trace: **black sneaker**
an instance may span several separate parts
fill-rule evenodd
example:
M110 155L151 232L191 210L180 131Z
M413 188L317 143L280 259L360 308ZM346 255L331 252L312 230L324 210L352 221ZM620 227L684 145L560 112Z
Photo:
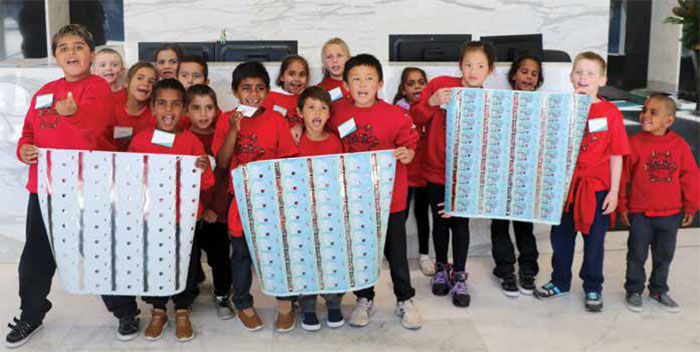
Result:
M343 326L344 324L344 319L342 313L340 309L331 309L329 310L328 311L327 322L327 326L331 328L338 328Z
M530 275L521 275L519 279L520 293L524 295L533 295L534 290L536 289L535 278L534 276Z
M315 312L305 312L302 316L302 328L307 331L318 331L321 327L321 325Z
M595 313L603 311L603 299L601 294L596 292L587 292L585 299L585 307L586 311Z
M134 339L138 335L139 331L139 325L140 319L136 316L127 316L119 319L119 325L118 330L117 339L121 341L129 341Z
M452 297L452 302L454 306L460 307L464 308L469 306L470 302L470 297L466 283L468 275L464 272L456 272L454 276L454 281L450 293Z
M672 313L676 313L680 312L679 305L666 293L662 293L660 294L650 294L650 299L658 303L661 308L666 311Z
M5 346L9 348L15 348L21 346L29 341L33 335L37 333L43 326L41 322L37 323L28 323L24 321L20 320L16 318L13 318L14 324L10 323L9 322L8 327L12 330L7 334Z
M439 296L443 296L447 295L450 291L451 287L450 279L452 275L451 268L449 264L444 265L440 263L436 263L436 271L435 275L431 279L431 290L434 295Z
M501 279L501 291L505 296L510 297L518 297L519 295L518 282L515 275L512 274Z

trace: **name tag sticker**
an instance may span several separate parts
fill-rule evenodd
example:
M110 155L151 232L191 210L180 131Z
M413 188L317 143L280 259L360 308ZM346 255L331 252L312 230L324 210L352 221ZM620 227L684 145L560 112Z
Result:
M607 123L607 118L603 117L601 118L597 118L589 119L588 122L589 132L591 133L596 132L607 131L608 128Z
M356 125L354 119L355 118L350 118L350 119L343 123L338 127L340 138L344 138L355 131L356 129Z
M274 105L273 110L278 112L284 116L288 115L287 114L287 109L278 105Z
M337 87L329 91L330 96L332 101L335 101L343 97L343 95L342 91L340 87Z
M119 126L115 126L113 136L114 139L126 139L132 137L133 132L133 128L131 127Z
M257 110L257 108L241 104L235 109L240 112L246 117L252 117L253 115Z
M173 146L174 140L176 135L173 133L171 133L159 130L155 130L152 139L151 143L155 144L170 148Z
M53 94L45 94L37 96L35 104L35 109L40 109L47 108L51 106L53 101Z

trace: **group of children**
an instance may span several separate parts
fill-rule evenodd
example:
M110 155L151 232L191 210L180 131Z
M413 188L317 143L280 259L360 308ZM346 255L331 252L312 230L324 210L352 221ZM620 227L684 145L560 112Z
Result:
M176 45L165 45L155 53L154 63L138 62L125 71L120 54L108 48L95 52L91 34L80 25L67 25L52 37L52 51L65 76L42 87L32 99L17 149L18 159L30 165L26 241L19 266L20 316L10 326L5 345L15 347L24 344L40 329L51 304L47 299L56 266L40 211L36 188L38 148L55 148L194 155L202 172L200 207L185 291L171 297L142 297L152 306L151 319L144 333L146 339L159 340L170 323L165 307L170 298L174 301L176 339L185 342L196 335L189 319L190 306L199 293L197 285L202 279L200 250L204 250L212 270L215 308L220 319L238 317L245 328L254 331L264 327L251 294L252 264L229 175L232 169L249 162L279 158L393 149L397 164L384 254L389 264L397 315L406 329L419 329L423 322L415 303L408 262L405 224L412 195L419 237L420 269L431 277L431 291L438 296L449 295L455 307L470 306L466 266L469 243L469 220L444 213L446 114L441 106L449 101L452 87L481 88L494 69L495 52L488 43L470 42L462 49L459 62L461 77L437 77L429 81L421 68L406 67L392 105L377 97L384 83L381 63L369 53L351 56L347 45L339 38L330 39L322 48L324 80L317 86L309 86L309 64L297 54L284 59L274 89L263 64L252 61L239 64L232 73L231 91L241 104L232 111L220 112L215 92L208 86L208 65L200 58L186 57ZM495 274L505 295L529 294L544 300L569 293L576 232L584 233L584 257L581 269L587 311L601 311L602 299L604 237L616 208L630 228L626 289L629 308L640 312L645 281L644 263L650 246L654 260L649 286L650 297L670 312L679 308L668 294L667 279L678 227L690 224L699 205L697 164L686 142L670 129L675 117L675 103L664 95L648 98L640 118L643 131L628 140L618 108L598 96L598 89L606 84L605 60L589 51L576 56L570 78L576 92L593 99L561 225L552 226L553 268L550 282L537 289L538 253L531 223L513 222L519 255L517 277L515 251L509 235L510 221L494 220L491 225ZM322 327L316 312L317 295L297 297L278 297L276 331L291 331L295 326L295 300L301 308L301 326L309 332ZM118 339L132 340L140 329L135 296L102 296L107 309L119 320ZM514 90L535 91L543 84L542 64L537 57L525 56L514 61L507 78ZM349 319L350 326L367 326L373 309L374 291L372 287L355 292L357 299ZM345 325L340 306L343 294L323 295L328 311L326 324L333 329ZM430 225L428 207L431 213L435 261L428 256ZM452 264L447 259L451 239Z

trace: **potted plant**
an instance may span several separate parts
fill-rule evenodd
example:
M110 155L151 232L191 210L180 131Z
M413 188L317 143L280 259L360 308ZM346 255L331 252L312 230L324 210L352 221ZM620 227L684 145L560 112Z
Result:
M695 84L697 97L696 102L696 114L700 113L700 23L700 0L678 0L679 6L673 8L672 12L674 16L670 16L666 18L665 23L679 24L682 25L682 35L680 40L683 46L691 51L695 77Z

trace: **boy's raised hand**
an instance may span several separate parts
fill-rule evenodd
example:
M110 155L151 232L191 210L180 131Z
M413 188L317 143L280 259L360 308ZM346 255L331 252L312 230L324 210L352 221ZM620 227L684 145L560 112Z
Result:
M615 210L617 206L618 198L618 194L614 192L609 192L605 198L602 205L602 215L608 215L615 211Z
M297 146L300 142L303 131L303 126L302 124L298 124L290 128L290 132L295 143Z
M236 110L230 114L229 119L230 124L230 128L229 132L235 132L237 133L240 129L240 122L243 117L243 114L239 111Z
M38 149L35 145L31 144L23 144L20 148L19 154L22 161L27 164L37 164Z
M451 96L451 88L442 88L440 89L439 89L429 98L428 103L429 105L434 107L449 103Z
M204 171L207 171L205 170L210 169L210 161L208 156L206 155L202 155L198 157L196 161L196 166Z
M402 164L409 164L413 159L415 155L415 151L406 147L400 147L396 149L395 148L394 155Z
M694 214L685 213L682 223L682 224L683 227L687 226L691 224L694 218Z
M623 212L621 213L620 214L620 218L623 224L628 227L630 226L630 224L628 216L628 212Z
M72 92L69 91L67 96L65 99L57 101L55 105L55 109L58 114L62 116L72 116L77 112L78 108L76 103L73 97Z

